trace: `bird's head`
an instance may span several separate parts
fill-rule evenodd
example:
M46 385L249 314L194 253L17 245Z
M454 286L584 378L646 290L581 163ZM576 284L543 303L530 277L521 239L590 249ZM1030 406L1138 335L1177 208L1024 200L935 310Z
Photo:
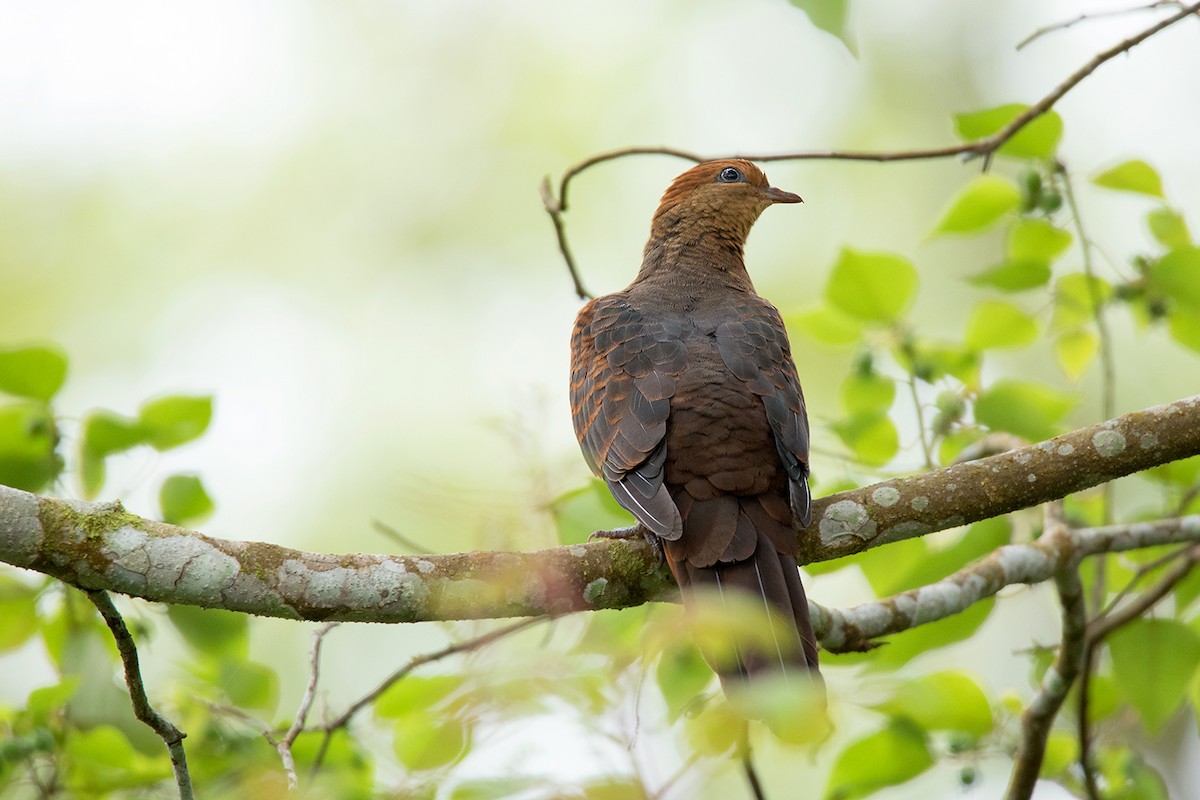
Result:
M770 186L765 174L757 166L746 160L728 159L701 163L677 177L664 194L652 222L651 239L680 236L715 234L736 239L739 245L745 241L751 227L763 210L775 203L802 203L798 195Z

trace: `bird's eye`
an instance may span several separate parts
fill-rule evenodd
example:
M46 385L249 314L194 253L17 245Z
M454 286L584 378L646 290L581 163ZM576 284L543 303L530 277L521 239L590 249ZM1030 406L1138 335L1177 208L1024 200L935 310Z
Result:
M744 180L743 172L733 167L727 167L722 169L718 175L718 180L721 182L738 182Z

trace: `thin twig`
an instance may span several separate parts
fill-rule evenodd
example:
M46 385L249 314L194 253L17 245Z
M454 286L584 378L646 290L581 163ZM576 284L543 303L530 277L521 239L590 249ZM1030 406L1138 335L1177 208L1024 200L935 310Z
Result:
M1133 590L1141 579L1152 572L1180 558L1192 558L1192 551L1196 549L1194 545L1188 545L1140 565L1128 582L1110 599L1105 607L1096 614L1096 618L1101 618L1111 614L1114 610Z
M1040 100L1028 108L991 136L956 145L911 150L878 152L833 150L774 154L733 154L714 158L735 158L763 162L813 160L836 160L874 162L878 163L936 159L959 156L968 159L984 157L986 166L991 156L1026 126L1047 112L1064 96L1106 62L1130 50L1164 29L1200 10L1199 2L1185 7L1177 13L1097 54L1059 84ZM605 162L636 155L663 155L694 162L707 160L703 156L676 148L636 146L618 149L595 155L568 168L559 181L558 194L555 198L548 178L541 184L540 191L544 207L554 224L561 252L571 274L576 292L582 300L592 296L585 290L568 246L562 214L568 209L568 191L571 181L586 169Z
M1064 30L1084 21L1116 16L1169 7L1179 7L1180 3L1176 0L1158 0L1150 4L1121 9L1114 9L1080 14L1073 18L1039 28L1016 45L1015 49L1019 51L1041 37L1053 32Z
M754 800L766 800L766 795L752 760L748 729L743 729L741 738L736 746L738 757L750 788Z
M1062 632L1056 658L1043 677L1039 690L1021 716L1021 734L1005 800L1027 800L1031 796L1043 762L1048 736L1054 721L1083 664L1087 642L1087 613L1078 561L1071 560L1054 576L1062 610ZM1073 535L1065 521L1064 505L1061 499L1043 505L1044 518L1042 538L1059 542L1059 547L1068 553L1072 550Z
M113 635L123 664L126 682L136 718L151 728L165 743L169 752L180 800L193 800L194 795L182 740L187 736L153 708L148 699L141 674L136 644L123 619L107 593L101 590L87 591L87 596L101 614Z
M427 555L435 552L424 547L415 541L401 533L396 529L377 519L371 521L376 530L397 542L409 550L410 553L417 555Z
M918 425L918 433L926 469L932 471L935 467L932 456L931 445L929 440L923 412L916 385L916 380L911 374L907 382L909 387Z
M1056 575L1056 584L1062 608L1062 637L1057 657L1044 676L1040 689L1022 715L1022 732L1005 800L1027 800L1031 797L1044 757L1047 739L1053 722L1080 670L1085 652L1086 628L1086 613L1082 586L1077 565L1071 565Z
M1100 642L1117 629L1142 616L1171 592L1179 582L1185 578L1200 559L1200 546L1192 545L1186 549L1183 559L1163 575L1160 580L1118 611L1092 621L1088 626L1089 641L1094 645Z
M553 615L541 617L529 617L488 632L480 636L455 643L436 651L415 656L388 676L373 689L354 702L340 715L316 728L325 734L315 759L311 772L314 776L321 766L334 732L348 725L357 713L372 703L394 684L418 668L456 654L472 652L507 636L539 623L554 619Z
M669 777L659 787L647 800L662 800L674 785L695 766L702 756L699 750L693 750L676 771Z
M304 729L308 715L314 701L319 680L320 662L320 655L324 637L341 623L331 622L323 625L313 632L310 653L309 679L295 718L292 724L282 738L274 743L279 754L287 777L289 789L293 790L299 785L292 750L292 745Z

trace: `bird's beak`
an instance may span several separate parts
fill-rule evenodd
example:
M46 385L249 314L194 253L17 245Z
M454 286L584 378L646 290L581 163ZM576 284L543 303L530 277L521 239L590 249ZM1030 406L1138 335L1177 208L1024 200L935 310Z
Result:
M779 189L775 187L768 187L763 190L763 194L773 203L802 203L802 199L799 195Z

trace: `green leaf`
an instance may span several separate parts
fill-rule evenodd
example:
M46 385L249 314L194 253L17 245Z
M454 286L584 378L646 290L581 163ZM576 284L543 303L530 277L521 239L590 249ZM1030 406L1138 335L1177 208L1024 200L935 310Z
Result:
M1149 276L1152 283L1165 294L1193 312L1200 312L1200 247L1185 247L1168 252L1150 268Z
M214 503L204 488L200 478L194 475L180 475L169 476L163 483L159 492L159 501L164 522L179 525L201 521L214 511Z
M1049 264L1063 254L1072 242L1072 234L1043 219L1033 218L1019 218L1009 229L1006 247L1009 258L1015 261L1037 261Z
M91 791L106 793L113 790L151 785L169 777L172 771L165 752L156 757L148 757L136 751L123 733L114 726L101 725L87 730L72 730L63 747L65 763L69 764L68 784L74 786L87 786Z
M517 776L468 779L456 783L450 795L450 800L510 800L510 798L528 796L531 789L543 788L546 780L539 776Z
M921 537L894 543L885 548L876 548L854 556L877 597L886 597L934 583L1011 541L1011 526L1005 517L998 517L974 523L960 534L956 542L937 548L932 547Z
M857 458L869 466L881 466L891 460L899 450L899 438L895 426L888 417L882 415L869 414L850 417L833 423L832 428L847 446L851 448Z
M806 14L814 27L827 32L838 38L852 55L857 55L855 40L846 27L849 9L849 0L789 0L791 4Z
M1023 348L1037 339L1038 327L1035 320L1017 307L1000 301L982 301L974 309L967 325L965 343L969 348L977 350L993 348Z
M69 675L63 677L62 682L31 691L26 702L26 711L33 723L39 725L46 724L52 715L62 709L75 693L79 687L81 680L80 675Z
M797 329L815 341L834 346L852 344L861 339L863 332L861 322L831 306L822 305L785 318L787 327Z
M1053 157L1062 134L1063 126L1061 118L1056 112L1050 111L1036 118L1022 128L997 151L1001 154L1021 158L1049 159ZM977 112L955 115L955 126L959 137L966 141L973 141L997 133L1021 114L1028 110L1029 106L1024 104L1010 104Z
M50 347L26 347L22 348L0 350L0 392L16 396L47 402L59 391L65 379L67 368L67 359L59 349Z
M730 706L744 718L762 721L780 741L798 745L811 744L825 739L832 732L832 724L828 716L825 693L818 682L795 683L795 676L789 677L777 672L758 676L754 681L729 687L726 694Z
M440 703L460 688L464 682L464 676L448 674L423 677L410 675L391 684L375 702L374 711L376 716L382 718L395 719L417 712L428 713L431 708Z
M55 421L49 409L41 402L20 402L0 407L0 484L27 491L36 492L42 490L58 476L62 469L62 460L57 451L59 437Z
M166 607L168 618L190 646L198 653L210 657L245 657L248 651L249 637L249 623L246 615L220 609L208 609L192 606L171 604Z
M1144 471L1141 475L1157 482L1175 485L1181 487L1189 487L1198 480L1200 480L1200 455L1174 461ZM1197 574L1200 574L1200 570L1196 570Z
M842 382L840 394L843 409L849 416L886 414L892 405L895 395L895 381L876 372L864 374L855 371Z
M1050 778L1062 776L1067 772L1077 759L1079 753L1078 740L1075 736L1064 731L1052 731L1049 735L1039 776Z
M988 174L977 177L955 196L934 230L933 235L950 234L976 234L996 223L1002 216L1016 208L1020 202L1020 191L1010 180L994 175Z
M158 450L167 450L196 439L204 433L210 423L212 414L212 398L207 396L168 396L147 403L140 408L138 423L145 433L145 441Z
M84 453L101 458L130 449L146 442L146 434L137 421L105 410L90 413L84 420L82 428L81 446Z
M1022 261L1007 260L994 267L971 277L969 281L975 285L989 285L1005 291L1015 292L1038 287L1047 283L1051 275L1050 265L1043 261L1030 260Z
M695 647L682 643L678 646L665 648L658 662L655 674L656 680L667 706L669 721L673 722L692 704L701 696L713 679L713 672L704 661Z
M556 524L560 543L569 545L586 542L592 533L598 530L612 530L633 524L633 517L615 501L605 483L599 479L593 479L583 486L566 492L554 499L549 507Z
M1123 695L1139 712L1148 731L1155 734L1182 703L1189 684L1200 662L1200 635L1181 622L1169 619L1136 619L1113 633L1108 639L1116 682Z
M1098 305L1103 306L1113 294L1112 286L1100 278L1089 278L1083 273L1073 273L1062 276L1056 283L1054 294L1054 311L1053 326L1058 329L1076 328L1093 320L1093 294Z
M1099 186L1116 190L1128 191L1161 198L1164 196L1161 179L1155 169L1142 160L1131 160L1120 164L1094 177L1093 182Z
M1056 425L1077 402L1077 398L1054 390L1041 384L1013 379L1003 379L992 385L977 398L975 409L976 420L994 430L1010 432L1033 442L1051 437L1057 433Z
M423 713L409 714L397 722L394 729L393 748L398 760L408 769L416 771L431 770L451 764L459 760L469 752L471 731L461 719L438 717Z
M1170 249L1179 249L1189 247L1192 243L1192 238L1189 230L1181 214L1173 209L1162 207L1151 209L1147 216L1147 222L1152 234L1159 243Z
M274 670L264 665L241 658L226 658L221 661L219 679L221 688L231 701L238 707L257 709L273 712L278 704L279 686L278 678Z
M1097 335L1090 330L1081 328L1073 331L1067 331L1056 338L1054 345L1054 352L1056 360L1067 376L1073 381L1078 380L1099 351L1099 340Z
M1200 311L1194 311L1188 308L1180 307L1171 311L1168 322L1168 329L1171 336L1179 343L1195 351L1200 353Z
M838 755L831 772L824 797L828 800L853 800L869 796L879 789L905 782L927 770L934 762L924 734L912 724L894 721L883 729L859 739L849 745Z
M978 737L990 732L993 726L993 717L987 696L977 682L965 673L958 671L947 671L921 676L903 683L891 697L872 706L877 710L894 717L906 718L927 731L957 731Z
M914 658L924 655L931 651L971 637L987 619L994 607L995 599L989 598L972 605L963 612L892 635L885 642L886 646L868 653L831 654L827 658L829 663L835 665L863 664L867 670L893 672Z
M17 648L30 638L38 629L39 623L35 605L37 589L13 577L0 573L0 652Z
M868 253L844 247L830 275L826 290L826 296L829 302L842 311L856 318L875 323L888 323L897 319L910 303L917 285L917 271L908 260L900 256L887 253Z

